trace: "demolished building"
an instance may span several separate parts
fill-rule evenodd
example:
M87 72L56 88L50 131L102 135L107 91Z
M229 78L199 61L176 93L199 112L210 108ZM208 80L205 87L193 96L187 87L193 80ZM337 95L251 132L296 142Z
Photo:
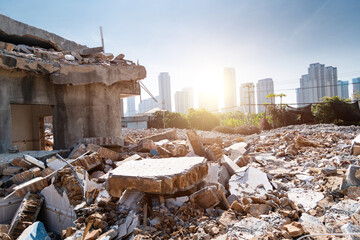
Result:
M14 20L0 14L0 153L6 152L11 146L15 145L21 150L40 150L44 149L43 133L44 117L49 116L53 117L54 149L70 148L80 139L91 137L120 137L121 127L122 98L141 94L138 81L146 77L146 71L144 67L124 59L123 53L116 57L108 53L103 53L103 47L91 48L73 42L59 36Z

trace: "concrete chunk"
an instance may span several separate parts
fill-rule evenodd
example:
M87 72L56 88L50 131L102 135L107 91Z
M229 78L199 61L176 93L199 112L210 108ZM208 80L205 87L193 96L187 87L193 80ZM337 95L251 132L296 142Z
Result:
M194 153L199 156L205 156L206 154L206 153L200 138L197 134L196 131L192 130L188 130L187 133L187 137L190 144L189 144L193 150Z
M216 186L208 186L194 193L190 196L190 200L195 203L201 207L206 209L207 208L214 207L220 203L220 198Z
M236 172L229 180L229 188L230 194L237 196L243 196L245 192L245 194L258 194L263 195L269 190L273 190L273 187L269 181L267 175L263 172L253 167L243 167Z
M112 171L111 172L108 181L107 188L111 196L117 197L121 197L122 190L129 189L150 193L161 194L171 194L179 191L183 191L191 188L206 176L208 168L207 169L206 159L202 157L183 157L181 158L146 159L137 161L130 161L123 164Z

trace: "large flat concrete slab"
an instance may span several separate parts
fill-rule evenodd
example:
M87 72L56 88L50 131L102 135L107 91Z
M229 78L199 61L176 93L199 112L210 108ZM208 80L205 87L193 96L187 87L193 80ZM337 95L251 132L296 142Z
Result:
M107 185L108 191L111 196L120 197L124 189L136 190L142 192L158 194L171 194L180 191L188 190L203 179L207 174L208 169L205 158L201 157L182 157L178 158L146 159L143 160L126 162L112 171L110 173Z

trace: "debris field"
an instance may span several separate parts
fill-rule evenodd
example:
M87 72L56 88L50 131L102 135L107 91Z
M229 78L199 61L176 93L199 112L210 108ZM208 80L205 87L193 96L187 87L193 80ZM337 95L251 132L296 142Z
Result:
M0 224L0 239L27 239L31 235L38 239L94 240L129 239L273 239L296 239L302 236L306 239L358 239L360 235L360 136L360 126L339 126L328 124L290 126L266 131L248 136L179 129L159 129L139 130L123 129L123 138L110 137L86 138L79 141L72 149L41 159L28 155L17 157L0 165L0 192L3 202L19 203L1 209L9 218L9 224ZM359 232L359 236L340 235ZM321 234L323 236L306 236Z

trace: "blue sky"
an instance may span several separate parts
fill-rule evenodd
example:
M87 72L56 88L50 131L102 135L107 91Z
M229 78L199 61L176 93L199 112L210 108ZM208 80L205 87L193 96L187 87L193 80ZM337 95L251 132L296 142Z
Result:
M289 96L283 102L295 102L295 91L286 89L293 89L299 86L299 77L307 72L308 64L317 62L338 67L339 80L349 80L360 75L360 0L336 0L251 0L247 1L237 0L183 0L179 1L167 0L91 1L24 1L8 1L0 0L0 13L34 26L41 28L90 47L100 46L99 26L103 27L105 42L105 50L114 54L124 53L127 59L139 62L147 68L148 76L143 82L154 95L158 94L157 77L160 72L169 72L171 77L172 93L186 86L194 86L196 91L208 90L217 91L222 100L222 76L224 67L235 67L238 87L241 83L252 82L269 77L273 78L276 92L283 92ZM143 98L149 97L145 92Z

